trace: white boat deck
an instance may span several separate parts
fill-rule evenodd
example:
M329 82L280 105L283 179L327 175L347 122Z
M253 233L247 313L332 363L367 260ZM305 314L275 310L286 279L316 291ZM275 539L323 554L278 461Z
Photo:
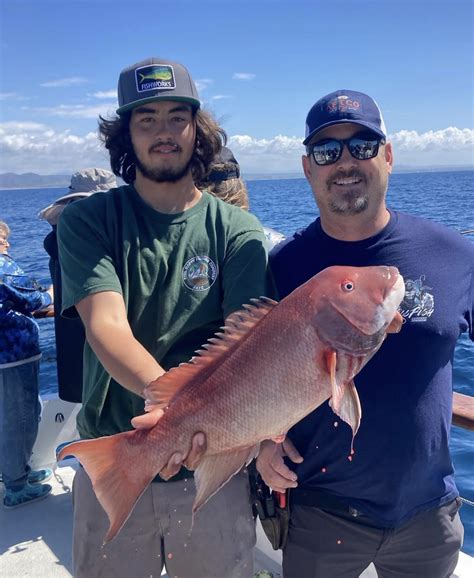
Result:
M78 408L71 404L57 400L46 404L32 463L36 466L54 466L54 476L50 482L53 487L52 495L43 500L12 510L7 510L0 506L0 578L70 578L72 574L71 543L72 531L72 515L71 490L76 464L75 460L65 460L59 467L54 465L54 450L64 439L75 440L75 414ZM274 552L258 524L258 540L255 555L255 571L266 570L272 573L275 578L282 578L281 567L281 552ZM462 553L454 577L457 578L472 578L474 574L474 559ZM370 566L360 578L376 578L376 573L374 567ZM0 499L4 491L0 490Z

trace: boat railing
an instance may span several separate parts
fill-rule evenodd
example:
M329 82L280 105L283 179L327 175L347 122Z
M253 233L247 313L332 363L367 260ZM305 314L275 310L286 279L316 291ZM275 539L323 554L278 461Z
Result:
M453 401L453 412L452 421L453 425L469 430L474 431L474 397L464 394L458 392L454 392ZM474 229L466 229L459 232L464 235L469 235L474 234Z
M452 421L453 425L469 430L474 431L474 397L464 394L458 392L454 392L453 399L453 414Z

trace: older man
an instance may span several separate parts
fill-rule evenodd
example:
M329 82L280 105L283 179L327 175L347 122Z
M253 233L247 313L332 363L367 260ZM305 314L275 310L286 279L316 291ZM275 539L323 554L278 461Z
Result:
M266 483L275 490L289 493L291 518L288 541L283 551L284 578L355 578L373 561L380 577L443 578L453 573L464 533L458 512L460 505L448 446L452 405L452 359L457 337L467 330L474 340L474 247L457 233L437 224L389 209L386 205L386 194L393 163L393 152L378 105L367 94L343 89L318 99L307 115L303 168L321 215L307 228L276 247L269 258L280 296L284 297L314 274L331 265L397 265L408 286L425 288L424 300L404 300L400 310L406 322L399 335L389 336L380 350L355 380L362 406L362 423L353 445L351 429L338 419L327 402L291 429L283 445L265 441L256 465Z

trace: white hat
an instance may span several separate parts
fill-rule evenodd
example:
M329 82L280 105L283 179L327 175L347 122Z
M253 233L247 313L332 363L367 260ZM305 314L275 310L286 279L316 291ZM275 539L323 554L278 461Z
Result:
M71 193L87 192L90 193L98 191L104 191L117 186L115 175L109 170L98 168L87 168L74 173L71 178L71 183L69 187Z
M38 217L47 221L53 226L57 224L60 215L67 204L87 197L97 192L104 192L117 186L116 177L111 171L99 168L87 168L74 173L71 178L71 183L69 187L70 193L59 198L52 204L43 209L38 213Z

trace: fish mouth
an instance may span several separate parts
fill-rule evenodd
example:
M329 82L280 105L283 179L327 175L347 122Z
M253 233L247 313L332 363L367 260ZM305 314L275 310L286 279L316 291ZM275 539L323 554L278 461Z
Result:
M398 333L401 329L402 326L404 322L404 320L402 316L398 310L390 323L387 327L386 332L389 333Z
M405 294L405 285L403 277L397 272L397 277L394 285L385 292L383 301L376 312L376 317L373 324L382 330L391 333L397 333L400 329L403 322L403 319L397 309ZM390 270L389 275L394 273ZM393 268L388 269L392 270Z

